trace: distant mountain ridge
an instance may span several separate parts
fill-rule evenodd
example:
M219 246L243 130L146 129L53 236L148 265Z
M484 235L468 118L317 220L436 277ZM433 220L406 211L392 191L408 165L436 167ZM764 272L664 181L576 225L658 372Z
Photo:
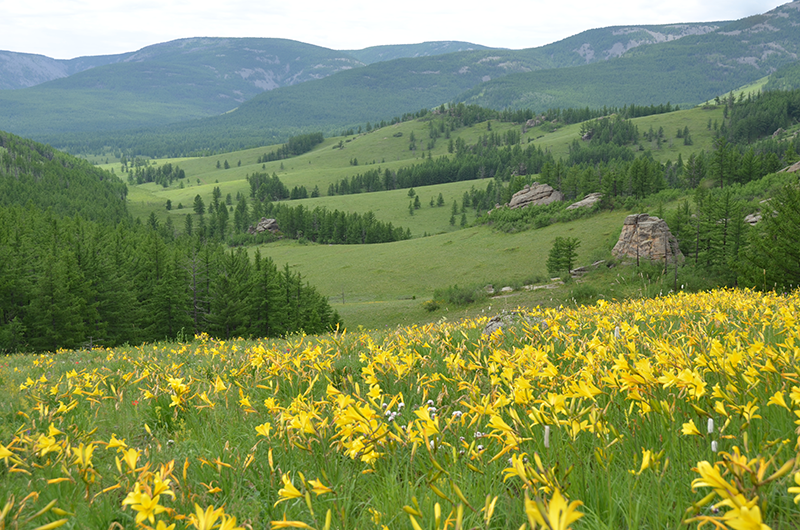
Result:
M148 46L136 51L116 55L88 56L65 60L55 59L41 55L0 50L0 90L13 90L32 87L47 82L65 78L97 67L120 63L174 60L182 55L184 60L202 61L209 58L200 55L197 51L218 47L232 53L241 52L242 56L235 60L239 63L250 61L249 65L236 72L263 90L267 90L325 76L339 70L324 64L309 65L314 71L308 76L287 76L274 69L263 67L266 65L282 64L291 59L283 55L289 42L331 52L342 68L363 66L368 64L400 58L433 56L448 53L490 48L481 45L454 41L441 41L412 44L377 46L356 50L338 51L286 39L252 38L202 38L198 37L171 41ZM299 64L303 62L302 55L295 58ZM236 44L241 42L243 46L237 48Z
M379 62L388 61L396 59L407 58L425 57L465 51L486 50L491 48L486 46L460 41L434 41L415 44L383 45L370 47L359 50L348 50L347 53L367 65Z
M461 42L441 42L373 47L358 51L336 51L290 40L197 38L146 47L117 61L30 88L0 91L0 124L9 131L76 151L104 144L122 148L180 140L179 152L194 152L279 142L296 133L321 131L327 134L451 102L465 102L493 108L530 108L538 111L556 107L592 107L661 104L693 105L765 76L796 59L800 50L800 0L762 14L736 21L612 27L589 30L543 47L518 50L494 49Z
M57 79L63 78L88 69L125 60L130 54L81 57L68 60L60 60L41 55L4 51L0 51L0 90L14 90L33 86Z
M659 103L696 104L769 75L783 66L795 62L800 54L800 1L794 1L762 14L735 21L710 24L717 29L693 35L688 34L679 39L669 39L656 45L633 47L616 60L586 65L577 70L564 69L522 73L490 81L457 96L459 101L495 108L528 108L613 105Z

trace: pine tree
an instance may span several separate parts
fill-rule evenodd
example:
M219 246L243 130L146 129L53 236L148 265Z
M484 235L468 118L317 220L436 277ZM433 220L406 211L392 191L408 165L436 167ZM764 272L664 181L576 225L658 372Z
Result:
M790 290L800 286L800 240L797 236L800 231L800 191L794 186L785 186L766 206L766 211L762 213L762 219L751 233L746 254L746 267L742 274L749 285L764 289Z
M550 250L546 264L548 271L551 275L568 274L574 267L575 261L577 257L577 249L580 245L580 241L576 238L556 237Z

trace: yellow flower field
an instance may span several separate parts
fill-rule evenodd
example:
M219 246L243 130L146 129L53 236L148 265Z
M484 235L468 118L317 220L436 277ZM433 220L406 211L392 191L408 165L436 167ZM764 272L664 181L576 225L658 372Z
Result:
M125 348L2 358L0 367L0 528L184 528L233 530L237 528L428 528L676 528L680 526L739 529L800 528L800 465L797 461L800 426L800 295L726 290L575 308L522 310L506 316L504 327L486 336L484 319L409 327L386 333L342 333L317 337L298 336L282 341L217 341L202 335L189 344L162 343Z

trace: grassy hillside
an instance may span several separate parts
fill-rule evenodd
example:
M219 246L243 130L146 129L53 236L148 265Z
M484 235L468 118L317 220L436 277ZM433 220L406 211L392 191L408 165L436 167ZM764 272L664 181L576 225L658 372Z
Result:
M458 284L464 287L479 284L494 284L497 290L506 285L519 285L544 282L548 279L545 262L553 240L558 236L576 237L582 242L578 260L582 265L607 256L610 239L617 234L628 211L601 214L585 220L551 226L540 230L511 234L498 233L487 227L473 227L454 232L389 244L341 246L304 245L293 242L266 245L260 249L277 263L288 263L293 269L301 273L324 294L346 322L376 328L397 322L410 323L428 318L440 318L441 314L426 317L421 305L422 301L432 298L434 290ZM504 305L523 303L522 299L515 298Z
M455 226L449 223L454 200L460 208L463 193L473 187L484 190L488 181L474 180L415 188L422 207L410 215L408 189L350 195L326 196L329 185L350 176L377 168L394 170L421 162L427 151L409 151L410 134L426 140L429 128L428 120L415 120L354 136L329 138L308 153L289 159L260 164L258 157L278 147L272 146L207 157L153 160L153 164L175 163L188 174L183 187L148 184L129 187L129 211L144 219L154 211L162 221L169 217L180 230L197 194L208 201L214 187L219 187L223 197L241 194L249 198L250 188L245 176L257 172L275 173L287 187L304 186L310 191L317 186L322 197L287 202L293 205L362 213L372 211L379 220L410 229L413 240L388 244L361 246L330 246L284 241L263 246L260 251L279 264L287 263L320 290L347 322L378 328L394 322L408 323L461 314L459 308L447 307L446 313L428 314L420 303L432 297L434 290L454 285L502 284L519 285L548 279L544 260L556 236L578 237L582 242L579 252L580 265L606 258L627 211L610 212L586 219L517 234L498 233L485 226L461 229L459 212ZM689 158L690 153L711 149L715 121L722 122L723 108L713 105L633 119L642 134L663 127L665 140L660 143L642 140L640 145L661 162ZM552 130L544 125L531 128L522 137L523 146L529 141L551 151L557 159L568 156L570 143L580 138L580 123ZM469 310L480 310L499 304L511 308L520 303L550 303L551 297L561 301L572 289L568 287L553 291L519 292L509 299L487 300ZM453 131L453 138L460 137L472 145L491 127L485 122ZM432 157L448 156L447 142L440 138L431 152ZM492 122L491 130L498 133L520 128L517 124ZM694 142L688 146L675 133L688 127ZM441 192L445 206L429 206ZM475 211L466 209L468 224L475 220ZM170 199L173 209L168 212L164 205ZM120 170L118 162L104 167ZM231 169L217 169L227 161Z

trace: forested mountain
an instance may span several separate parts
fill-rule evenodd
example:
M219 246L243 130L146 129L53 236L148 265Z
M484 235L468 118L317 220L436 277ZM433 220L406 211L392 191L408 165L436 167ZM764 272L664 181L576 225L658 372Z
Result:
M86 161L65 154L47 146L0 131L0 208L14 205L31 206L51 211L60 216L81 216L85 219L115 224L127 217L126 203L127 186L115 176L95 167Z
M644 46L633 49L614 61L590 65L578 69L537 71L493 80L458 96L458 100L496 108L533 108L583 106L622 105L626 103L644 104L667 101L680 104L696 104L775 72L780 67L795 62L800 51L800 2L792 2L764 14L718 25L716 30L700 35L690 35L654 46Z
M343 53L299 42L281 39L244 39L196 38L179 40L148 47L128 55L120 62L86 70L71 76L22 90L0 91L0 114L5 128L15 133L38 139L49 139L48 134L68 132L104 131L156 126L184 120L216 115L230 110L263 91L321 78L341 70L362 66L360 62Z
M348 76L295 93L291 92L263 99L258 110L246 109L232 122L249 141L254 132L238 121L252 115L257 123L255 135L279 142L296 133L322 129L329 133L337 128L383 119L456 99L458 94L483 83L512 73L571 66L616 57L624 50L710 31L715 25L687 24L672 26L615 27L588 31L544 47L521 50L492 49L463 42L430 42L408 45L393 45L339 52L297 42L278 39L185 39L147 47L137 52L114 57L113 63L23 90L0 91L0 116L7 130L75 151L76 139L99 141L108 131L127 131L122 137L112 141L112 145L133 144L143 133L129 131L142 128L146 136L157 126L168 126L169 130L157 132L169 136L175 131L185 137L189 134L192 153L208 148L197 135L207 124L188 124L175 127L168 124L220 114L265 91L319 79L344 70L366 66L363 75ZM14 54L18 62L7 62L0 77L6 78L26 65L19 54ZM75 61L75 68L91 66L86 58ZM252 112L262 112L265 106L271 112L266 116L253 116ZM216 130L212 135L230 137L232 132ZM213 127L227 127L225 118ZM61 62L48 64L52 69Z
M792 2L765 14L733 22L613 27L587 31L547 46L522 50L485 49L432 55L470 45L466 43L429 43L371 48L357 52L338 52L301 43L271 39L187 39L149 47L130 55L122 62L93 69L29 89L0 92L0 118L10 131L74 151L95 152L102 146L125 147L142 154L159 155L146 145L180 139L179 153L238 148L280 142L297 133L321 131L327 134L450 102L463 101L493 108L530 108L537 111L560 107L674 103L693 105L764 76L795 59L800 49L800 2ZM418 57L379 61L365 66L364 62L412 54ZM205 120L185 121L231 111ZM363 63L349 53L364 57Z
M491 49L486 46L460 41L434 41L415 44L406 44L384 45L369 47L359 50L346 50L347 53L365 64L369 64L403 58L425 57L458 52Z
M113 55L80 57L68 60L60 60L41 55L6 51L0 51L0 90L11 90L29 87L57 79L63 78L88 69L125 60L131 53Z

